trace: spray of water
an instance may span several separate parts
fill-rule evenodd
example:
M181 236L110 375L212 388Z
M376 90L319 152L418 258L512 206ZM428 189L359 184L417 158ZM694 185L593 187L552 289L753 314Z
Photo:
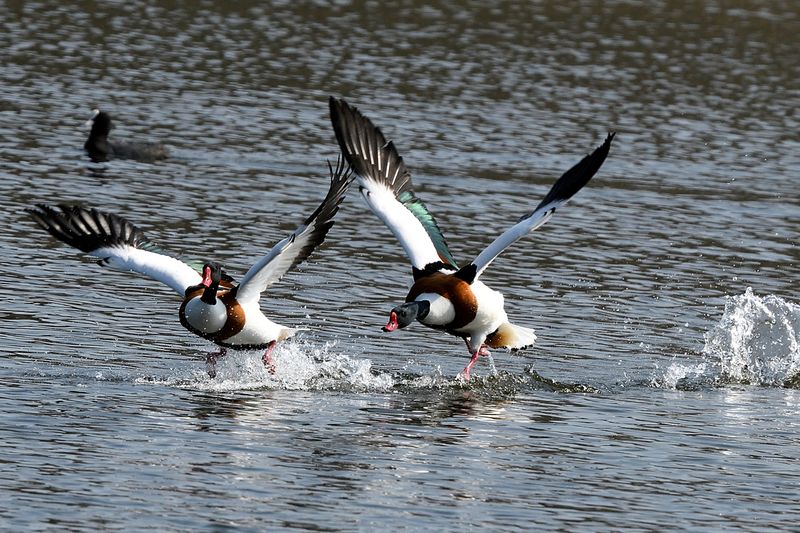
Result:
M786 301L776 296L757 297L749 287L745 294L727 299L723 318L718 325L706 334L704 353L716 362L722 378L733 382L769 385L782 385L796 376L800 370L800 306Z
M775 386L800 387L800 306L773 295L759 297L749 287L743 295L727 297L724 311L719 323L705 334L705 344L702 352L703 361L694 364L674 363L652 381L655 385L670 388L686 388L698 383L706 383L716 386L723 386L730 383Z
M276 372L272 373L262 364L260 352L231 352L218 361L216 377L210 378L201 367L192 367L188 376L183 372L173 373L164 377L146 377L135 380L143 384L159 384L196 390L224 392L246 390L302 390L388 393L393 392L416 391L442 392L466 390L505 397L523 390L540 389L564 392L597 392L590 387L577 384L563 384L541 377L531 368L519 375L494 370L489 376L473 376L471 381L465 382L456 376L445 376L439 367L425 361L409 360L396 372L376 369L370 359L354 354L342 353L335 342L318 345L304 339L293 339L278 346L272 355Z
M396 384L391 374L374 370L369 359L353 357L337 352L335 343L315 345L303 340L292 340L278 346L272 354L276 373L272 373L262 364L260 352L231 352L218 361L216 377L210 378L203 369L195 368L190 376L170 376L159 379L147 378L142 381L150 383L158 382L171 386L218 392L241 390L277 389L286 390L341 390L358 391L363 390L384 391L389 390Z

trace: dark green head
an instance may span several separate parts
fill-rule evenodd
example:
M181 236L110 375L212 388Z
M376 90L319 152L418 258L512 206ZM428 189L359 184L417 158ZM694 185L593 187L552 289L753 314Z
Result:
M383 331L389 332L404 328L411 324L415 320L420 320L425 318L429 312L430 308L430 302L426 300L419 300L421 301L408 302L394 308L390 313L390 317L388 323L383 327Z

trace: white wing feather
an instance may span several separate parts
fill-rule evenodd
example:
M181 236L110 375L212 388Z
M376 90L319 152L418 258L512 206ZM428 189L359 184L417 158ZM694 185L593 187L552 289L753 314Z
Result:
M259 300L262 292L290 269L297 254L289 253L298 237L295 233L280 241L264 256L252 266L244 276L237 289L237 300L244 303Z
M551 218L554 213L556 208L567 202L565 200L551 203L536 210L528 217L519 222L507 230L498 237L473 260L472 264L478 267L474 278L477 279L481 274L496 257L509 246L524 236L530 233L546 223Z
M410 175L403 160L392 143L387 141L381 130L357 109L352 107L343 100L331 97L329 103L332 123L337 140L342 152L356 172L362 195L373 213L383 221L400 243L414 267L421 270L431 264L445 264L446 268L457 269L455 261L450 253L445 239L434 218L421 201L414 194Z
M352 180L352 171L340 158L335 169L329 165L331 176L331 182L327 195L315 211L288 237L279 242L263 257L250 268L243 278L237 289L237 299L244 303L258 301L262 292L298 264L307 258L319 244L323 242L328 231L333 224L333 220Z
M373 213L380 218L398 240L409 258L413 267L423 269L426 265L440 261L440 257L427 231L418 218L410 211L395 197L395 193L389 187L371 180L364 179L359 176L358 180L362 196Z
M101 259L100 264L118 269L140 273L167 285L177 292L180 296L184 296L186 289L190 287L201 283L202 278L198 272L188 265L177 259L161 254L128 246L111 246L100 248L87 253L89 255Z
M535 230L547 222L553 215L557 209L568 202L570 198L583 188L601 167L607 156L615 133L609 133L604 143L563 174L553 185L547 195L534 210L521 218L519 222L507 230L497 238L464 269L475 269L473 280L478 278L490 263L504 250L522 237Z
M201 283L202 278L198 272L180 260L159 252L147 239L143 232L124 218L117 215L79 206L62 205L54 207L44 204L39 204L34 208L26 210L40 226L57 239L92 256L100 259L99 264L142 274L164 283L183 297L187 288Z

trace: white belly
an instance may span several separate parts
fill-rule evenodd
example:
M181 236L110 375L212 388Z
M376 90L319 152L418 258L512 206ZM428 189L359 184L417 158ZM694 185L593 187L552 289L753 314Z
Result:
M288 328L273 322L262 313L258 305L258 301L251 304L241 306L245 316L245 324L242 330L223 341L227 344L245 346L251 345L256 346L262 346L274 341L281 341L294 335L299 330L294 328Z
M226 307L219 298L214 305L210 305L203 302L199 296L191 300L186 304L184 312L187 322L195 329L201 332L210 334L219 331L225 325L227 318L227 312Z

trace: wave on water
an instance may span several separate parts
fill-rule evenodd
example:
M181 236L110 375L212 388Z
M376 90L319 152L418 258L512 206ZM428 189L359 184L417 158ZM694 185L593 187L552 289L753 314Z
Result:
M690 388L703 382L717 387L733 383L800 388L800 306L773 295L757 296L749 287L743 295L727 297L724 313L719 323L706 334L702 361L694 364L673 363L653 384L670 388Z
M557 392L598 392L588 385L560 383L542 377L530 367L520 375L493 371L489 376L474 375L470 382L465 382L456 376L444 376L438 366L411 360L398 372L385 371L375 368L370 359L338 352L336 342L318 345L302 340L293 339L278 346L272 354L276 372L272 375L261 361L261 352L231 352L218 361L216 378L211 378L199 367L191 371L191 376L148 377L136 379L140 383L157 383L189 389L223 392L242 390L292 390L370 392L399 392L411 390L442 390L467 389L502 395L511 395L524 390L549 390Z

